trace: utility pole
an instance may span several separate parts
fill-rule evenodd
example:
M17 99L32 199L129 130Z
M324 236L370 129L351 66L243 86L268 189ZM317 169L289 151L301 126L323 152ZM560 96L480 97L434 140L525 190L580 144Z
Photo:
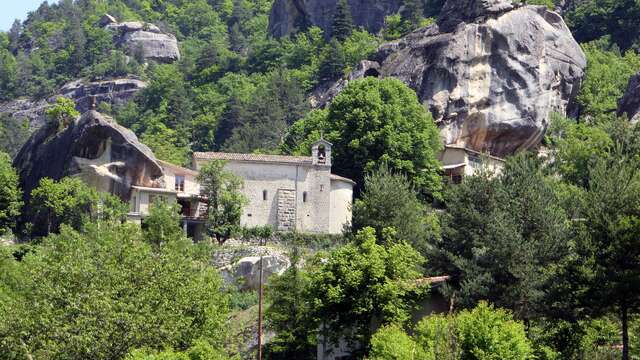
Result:
M258 308L258 350L257 359L262 360L262 314L263 292L263 256L261 252L260 260L259 283L259 291L258 295L259 299ZM261 238L261 246L263 240Z

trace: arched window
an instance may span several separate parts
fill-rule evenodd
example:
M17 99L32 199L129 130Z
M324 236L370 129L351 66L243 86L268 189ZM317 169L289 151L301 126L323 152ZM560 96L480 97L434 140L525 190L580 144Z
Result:
M307 193L306 191L302 193L303 197L302 195L303 198L303 202L306 203L307 201Z
M266 201L267 199L268 194L267 190L263 190L263 201Z

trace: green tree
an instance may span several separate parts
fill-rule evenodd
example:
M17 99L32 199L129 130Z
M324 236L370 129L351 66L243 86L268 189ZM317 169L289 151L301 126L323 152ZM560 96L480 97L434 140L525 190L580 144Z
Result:
M347 61L345 57L345 53L343 48L343 44L333 37L330 42L325 46L320 55L320 60L318 72L318 79L321 81L332 81L341 78L344 74L345 69L347 65Z
M585 0L575 2L575 7L568 12L565 16L575 38L581 43L595 40L604 36L610 35L612 40L624 51L638 45L640 34L640 30L637 25L637 19L640 18L640 4L633 0Z
M424 0L404 0L402 9L400 13L402 21L406 23L409 29L414 29L418 27L420 23L423 18L424 10Z
M471 310L464 310L455 316L433 315L423 318L416 326L411 337L395 326L381 328L373 337L372 359L397 359L452 360L456 359L467 360L479 360L500 359L523 360L535 359L532 346L527 337L523 324L514 320L509 312L496 308L482 301L478 306Z
M613 145L612 139L603 129L582 123L578 124L569 119L556 115L552 117L552 123L547 133L548 138L554 152L553 163L556 171L562 176L565 181L578 186L584 187L588 186L589 170L595 161L600 158L607 155Z
M11 159L7 153L0 152L0 237L16 227L16 220L20 214L23 205L22 196L22 192L19 187L19 179L15 169L12 166Z
M51 121L59 124L60 127L63 128L67 126L77 118L80 114L75 108L75 104L73 100L63 97L57 97L55 104L46 111L47 118Z
M398 80L390 78L380 80L375 78L367 78L350 82L348 86L335 98L326 112L316 112L295 124L284 144L296 143L295 153L308 153L311 143L324 134L324 138L333 143L333 168L336 173L351 178L362 187L366 173L373 170L385 161L391 170L405 174L421 196L440 197L442 182L439 172L440 165L435 156L442 147L438 130L430 114L419 102L414 91Z
M640 258L640 247L637 242L640 235L640 173L637 160L629 158L615 151L611 157L601 159L592 167L587 195L586 222L588 226L589 238L583 240L580 244L585 247L587 256L581 259L591 264L592 274L590 290L585 298L588 308L598 316L607 311L614 311L619 314L622 325L623 360L629 359L629 316L640 309L640 295L636 290L640 284L640 271L637 263Z
M400 326L394 325L388 325L379 329L374 335L371 340L371 352L369 358L373 360L408 360L423 359L423 355L416 343Z
M201 186L201 193L205 198L207 202L207 215L208 215L206 227L209 235L215 238L220 245L233 236L240 234L241 229L240 224L240 220L242 213L242 207L246 204L247 200L240 190L242 186L242 179L230 172L224 169L225 163L221 161L211 161L202 168L198 176L198 180Z
M270 359L314 359L316 354L315 329L309 329L309 324L312 320L310 316L310 305L305 296L305 291L309 283L308 273L299 268L301 261L300 248L295 246L291 255L291 267L280 276L270 279L267 289L267 294L270 304L265 313L266 318L270 328L278 335L269 343L268 352Z
M320 334L329 341L335 344L343 337L355 348L359 343L360 351L368 352L372 334L371 324L375 321L383 325L391 323L403 323L409 320L411 311L420 299L425 295L426 289L419 284L424 258L403 240L386 246L378 245L376 241L375 230L371 228L364 228L355 235L355 242L332 251L328 258L310 272L310 282L308 288L308 294L312 309L311 313L315 321L309 323L309 329L320 329Z
M500 176L483 173L465 179L461 185L451 187L445 196L447 209L442 218L442 241L437 244L437 255L434 260L439 270L452 276L451 286L459 291L458 298L464 306L472 306L479 300L486 299L501 307L511 309L518 318L528 320L539 316L545 302L544 289L553 278L552 266L562 259L567 253L567 241L570 235L569 220L560 205L555 191L546 178L542 161L532 154L520 154L508 160Z
M124 219L128 210L126 204L108 193L101 193L90 187L77 178L66 177L58 181L46 178L41 179L38 187L31 192L30 205L33 213L31 219L33 223L32 235L43 236L53 232L59 232L61 224L65 224L77 230L83 229L86 224L92 221L101 220L116 222Z
M143 219L143 233L146 241L157 246L160 246L176 239L180 239L184 235L180 223L180 216L176 205L171 206L164 201L156 198L156 202L151 205L148 216Z
M331 31L332 37L336 39L341 42L348 38L351 34L353 30L353 19L351 14L351 10L347 0L338 0L335 12L332 26Z
M369 227L375 228L378 239L382 239L383 233L387 228L395 228L397 238L406 240L416 249L425 255L430 246L435 243L439 235L439 227L435 216L428 213L425 205L419 201L416 193L409 182L406 176L392 172L386 164L382 164L379 168L365 176L364 190L353 206L353 227L354 231Z
M600 117L604 117L615 112L618 106L618 101L622 96L628 84L630 77L640 71L640 56L631 50L623 54L613 49L608 49L603 40L582 45L588 60L588 64L585 78L581 86L577 99L582 107L581 117L585 117L593 122Z
M231 359L224 351L219 348L214 346L205 340L197 340L192 347L184 351L178 351L171 349L160 351L158 352L146 349L137 349L128 354L123 360L227 360Z
M129 224L103 226L97 223L88 225L85 233L79 233L65 226L59 235L53 235L43 240L37 250L26 253L19 262L13 258L13 264L24 281L0 285L13 287L15 296L6 307L0 305L0 351L6 359L40 358L55 359L121 359L136 347L159 351L170 347L180 351L188 349L200 339L205 339L217 348L221 348L225 333L227 298L221 291L222 282L216 270L209 266L207 258L200 256L195 246L182 238L175 239L159 247L152 246L143 240L139 227Z

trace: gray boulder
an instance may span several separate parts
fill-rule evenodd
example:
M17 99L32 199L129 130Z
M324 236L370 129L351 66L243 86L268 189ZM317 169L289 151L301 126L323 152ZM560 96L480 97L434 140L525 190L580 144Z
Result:
M111 15L105 14L98 24L115 33L114 38L118 46L124 49L127 54L131 56L141 56L146 60L152 60L162 63L171 63L180 59L180 53L177 40L174 35L162 32L156 25L137 21L118 23Z
M441 130L441 136L446 144L460 146L502 157L523 149L533 148L539 144L547 127L550 113L555 112L571 114L575 106L574 102L586 67L586 58L561 17L541 6L526 6L514 8L510 2L502 0L448 0L436 24L416 31L399 40L382 45L370 61L362 64L348 79L339 81L326 90L316 94L311 101L322 107L352 79L368 76L396 77L415 90L420 100L428 106Z
M260 282L260 256L243 257L235 264L224 267L220 270L224 280L228 283L241 283L244 289L258 289ZM289 260L285 255L279 254L271 254L262 257L263 264L263 285L267 282L268 278L274 275L280 275L292 265Z
M272 7L269 20L269 31L272 36L279 37L286 36L311 26L318 26L323 30L327 39L331 37L331 29L338 0L276 0ZM378 33L384 25L385 16L398 12L403 0L348 0L354 24L367 30L372 33Z
M99 103L105 102L111 105L121 105L126 103L130 100L141 90L145 88L147 84L137 78L131 77L126 77L100 81L88 81L84 79L75 80L66 84L59 89L55 95L48 98L39 100L27 99L19 99L6 102L0 104L0 113L6 113L11 115L15 119L28 119L31 130L35 130L43 126L46 122L46 111L51 104L55 102L56 98L60 96L64 96L75 101L77 110L83 113L90 109L92 100L92 96L96 96L96 102Z
M624 95L620 100L618 110L618 115L621 116L625 114L632 123L637 123L640 119L640 73L638 73L631 77L627 88Z
M138 186L164 188L163 171L150 149L139 141L133 132L119 125L112 119L95 111L89 111L61 130L58 124L50 122L35 132L16 156L14 163L20 177L20 184L26 200L42 178L46 177L57 180L67 176L79 177L87 183L101 191L109 192L120 197L123 201L129 201L132 185ZM27 208L25 213L30 213Z

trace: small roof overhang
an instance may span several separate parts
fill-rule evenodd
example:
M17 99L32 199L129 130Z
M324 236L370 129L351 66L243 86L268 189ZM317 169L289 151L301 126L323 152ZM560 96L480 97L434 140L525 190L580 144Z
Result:
M445 170L455 169L463 167L467 166L466 165L466 163L459 163L457 164L453 164L445 165L441 168Z
M174 190L161 188L153 188L137 186L131 186L131 188L136 190L148 192L157 193L173 194L177 194L178 192Z

